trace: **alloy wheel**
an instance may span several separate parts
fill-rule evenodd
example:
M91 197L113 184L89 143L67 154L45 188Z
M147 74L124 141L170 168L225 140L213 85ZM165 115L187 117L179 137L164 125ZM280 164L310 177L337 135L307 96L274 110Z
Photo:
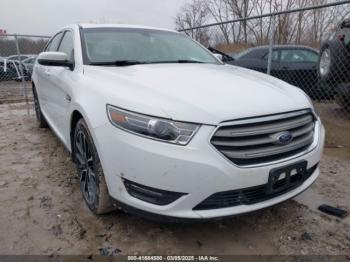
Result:
M75 142L75 146L76 148L75 153L79 175L80 175L80 187L84 197L86 201L89 205L94 205L98 192L98 186L97 177L95 173L94 158L91 148L90 144L85 134L82 130L79 130L76 137Z
M322 54L320 60L320 74L323 76L327 75L329 73L331 64L331 56L330 49L328 48L326 48Z

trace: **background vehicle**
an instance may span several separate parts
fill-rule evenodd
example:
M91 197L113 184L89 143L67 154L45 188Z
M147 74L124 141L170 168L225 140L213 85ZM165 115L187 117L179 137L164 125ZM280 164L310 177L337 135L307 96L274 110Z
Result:
M317 65L319 54L317 50L309 47L296 45L278 45L273 47L271 70L271 75L285 81L302 89L313 99L321 99L329 97L329 91L320 86L317 77ZM268 45L259 47L251 48L236 55L233 61L226 62L227 63L247 68L261 72L266 73L267 71L269 49Z
M33 69L37 56L33 56L23 60L22 62L24 65L27 71L29 77L31 77L33 70Z
M36 56L32 54L20 54L22 55L17 56L19 55L12 55L7 57L6 59L10 61L17 60L19 60L19 57L21 61L22 61L33 56Z
M9 61L6 59L2 59L4 60L0 60L0 81L8 81L12 80L19 81L22 79L19 67L20 62L15 60L11 60ZM23 63L22 62L22 66L24 77L25 75L25 80L29 80L30 78L28 71Z
M318 68L318 74L320 79L325 85L329 85L333 88L336 95L336 100L340 105L349 110L350 110L350 19L347 19L338 25L336 31L328 41L323 44L320 53Z

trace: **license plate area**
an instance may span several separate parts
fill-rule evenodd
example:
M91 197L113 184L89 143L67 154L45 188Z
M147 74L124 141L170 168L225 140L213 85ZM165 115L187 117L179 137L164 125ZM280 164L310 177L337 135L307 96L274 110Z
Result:
M280 168L277 168L270 171L269 180L266 189L266 193L270 195L270 194L274 194L279 193L298 186L302 184L305 178L307 171L307 161L302 161L297 163Z

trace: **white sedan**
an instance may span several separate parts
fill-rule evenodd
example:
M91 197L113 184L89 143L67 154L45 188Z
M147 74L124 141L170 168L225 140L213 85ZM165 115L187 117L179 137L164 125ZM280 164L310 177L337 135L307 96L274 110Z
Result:
M72 25L62 29L50 40L44 52L40 54L34 68L32 79L36 113L40 127L50 126L71 154L79 172L82 195L88 207L96 214L102 214L118 208L152 217L174 219L207 219L224 217L253 211L274 205L296 196L311 186L318 176L325 135L324 129L309 99L301 90L275 78L242 68L224 64L198 43L178 32L154 28L120 25Z

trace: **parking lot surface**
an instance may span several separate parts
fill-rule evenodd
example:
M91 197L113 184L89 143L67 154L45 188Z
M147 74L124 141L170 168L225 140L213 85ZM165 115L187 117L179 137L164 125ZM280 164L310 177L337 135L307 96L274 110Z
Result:
M190 224L165 224L154 222L118 211L108 215L99 217L92 215L83 202L79 188L78 178L68 153L50 130L37 128L33 110L28 111L24 103L0 105L0 205L2 209L0 213L0 254L175 254L350 254L350 218L340 219L317 212L318 205L325 203L350 210L350 147L331 147L326 149L321 165L322 174L313 187L296 199L271 208L221 221Z

